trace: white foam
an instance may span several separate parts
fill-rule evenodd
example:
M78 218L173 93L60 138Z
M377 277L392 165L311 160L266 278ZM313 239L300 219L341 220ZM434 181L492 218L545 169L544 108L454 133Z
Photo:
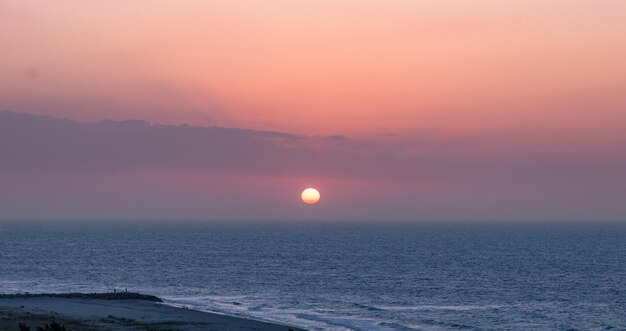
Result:
M392 311L423 311L442 310L459 311L482 310L498 309L506 306L498 305L418 305L416 306L373 306L373 307L381 310Z
M372 319L356 317L348 317L314 309L295 309L272 307L267 304L268 300L246 296L164 296L165 303L169 305L238 317L250 318L262 321L287 324L314 330L345 331L361 330L384 331L390 331L395 329L384 325L380 322Z

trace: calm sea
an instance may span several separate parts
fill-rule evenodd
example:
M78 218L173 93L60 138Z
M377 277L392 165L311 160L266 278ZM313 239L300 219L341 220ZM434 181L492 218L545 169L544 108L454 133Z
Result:
M167 223L59 223L0 223L0 293L26 292L107 291L114 289L125 289L159 295L174 305L302 326L314 330L571 330L626 329L626 223L483 223L355 224L307 223L287 224L204 224L172 221Z

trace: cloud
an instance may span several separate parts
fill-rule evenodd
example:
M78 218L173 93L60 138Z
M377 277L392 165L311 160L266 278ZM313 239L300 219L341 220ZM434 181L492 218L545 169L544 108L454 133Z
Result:
M87 172L104 172L149 169L163 169L168 170L232 174L265 175L349 176L364 172L358 165L364 160L343 150L346 138L337 136L325 137L307 137L293 134L269 131L260 131L234 128L158 125L139 120L119 121L106 120L95 123L86 123L50 117L1 112L0 120L0 169L4 171Z
M261 175L404 180L438 179L442 181L462 182L480 180L504 183L511 182L513 178L552 179L565 177L577 182L589 179L624 178L617 170L626 163L623 154L615 154L604 148L605 143L593 145L577 144L575 149L565 141L560 144L550 137L517 139L513 137L484 134L447 134L427 131L411 135L395 135L376 140L352 139L342 136L308 136L272 131L263 131L234 128L160 125L138 120L120 121L106 120L94 123L79 122L51 117L1 112L0 117L0 171L77 172L89 173L118 171L159 170L224 174Z
M626 155L617 152L626 148L621 134L595 133L578 137L552 134L525 135L485 133L452 133L429 131L359 138L326 136L306 136L288 133L234 128L160 125L138 120L120 121L80 122L52 117L0 112L0 201L3 211L0 217L91 217L95 215L117 217L161 217L179 215L187 217L292 217L297 214L304 217L383 218L478 218L482 217L529 218L619 218L624 214L622 197L626 194ZM320 185L327 200L322 214L305 215L291 199L297 196L299 187L312 184Z

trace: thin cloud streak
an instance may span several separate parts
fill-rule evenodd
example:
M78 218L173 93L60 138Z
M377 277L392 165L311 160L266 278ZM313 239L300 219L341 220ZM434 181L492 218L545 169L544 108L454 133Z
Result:
M404 141L359 141L340 136L316 137L277 132L233 128L157 125L138 120L120 121L107 120L95 123L87 123L49 117L2 112L0 116L0 170L15 171L106 173L118 171L160 170L223 174L287 176L300 176L394 180L412 180L434 176L453 181L467 179L476 176L487 179L491 177L501 179L508 176L523 177L569 177L573 180L605 180L619 178L621 166L626 165L626 156L601 149L607 144L576 145L576 149L553 142L529 139L518 141L510 138L477 134L446 137L436 133L425 133Z

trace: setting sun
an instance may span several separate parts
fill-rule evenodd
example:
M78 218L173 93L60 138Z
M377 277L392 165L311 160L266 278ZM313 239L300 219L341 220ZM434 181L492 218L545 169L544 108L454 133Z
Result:
M317 203L320 199L320 195L319 191L314 188L306 188L301 194L301 198L304 203L309 204L313 204Z

